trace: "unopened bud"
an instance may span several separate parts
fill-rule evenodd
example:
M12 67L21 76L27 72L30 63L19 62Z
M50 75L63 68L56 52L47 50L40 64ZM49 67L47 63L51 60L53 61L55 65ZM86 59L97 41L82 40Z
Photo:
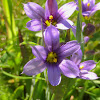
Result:
M83 32L84 36L88 36L93 35L93 34L95 31L95 26L89 23L88 23L86 27L85 27Z

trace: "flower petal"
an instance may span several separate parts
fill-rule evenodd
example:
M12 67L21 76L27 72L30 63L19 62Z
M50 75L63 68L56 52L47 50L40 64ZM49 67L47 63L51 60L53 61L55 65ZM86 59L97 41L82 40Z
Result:
M79 76L79 69L77 65L73 62L69 60L63 60L60 65L59 65L62 72L65 76L72 78L77 78L75 77Z
M76 42L78 41L69 41L71 42L67 42L66 44L61 46L59 51L57 51L59 55L59 57L63 57L64 58L69 56L76 52L80 49L80 47L79 43Z
M56 86L60 84L61 80L61 76L59 67L57 66L48 66L48 79L50 83L52 86Z
M73 54L72 55L71 59L75 64L79 65L80 61L81 63L82 56L82 52L80 48L78 51Z
M86 3L85 5L82 1L82 12L85 12L86 10ZM79 10L79 9L78 8L78 10Z
M86 70L89 71L95 68L96 67L96 63L92 60L87 60L89 61L85 61L81 63L80 63L79 67L84 66L82 69L82 70Z
M91 5L89 6L93 7L95 4L95 0L91 0L89 1Z
M80 78L88 80L94 80L100 78L97 76L98 75L92 72L89 72L85 73L81 71L80 76Z
M100 2L96 4L91 10L90 16L94 16L92 15L98 10L100 10Z
M87 4L90 3L90 6L88 7L92 8L95 4L95 0L83 0L83 2L86 8L87 6L88 8Z
M33 19L35 20L32 20L28 22L27 22L26 26L27 25L26 29L27 28L32 31L39 31L43 28L41 28L42 25L41 20ZM44 27L45 29L45 26Z
M56 24L58 25L56 25L58 29L66 30L67 29L72 28L73 22L70 20L66 19L66 20L63 19L59 21L60 22Z
M82 24L82 31L83 31L86 25L83 21Z
M70 2L63 5L63 6L59 8L58 13L58 20L60 21L61 18L66 19L70 17L76 9L77 5L73 2Z
M44 59L45 61L47 54L47 50L42 46L31 46L33 55L37 57L39 59L43 60Z
M36 75L44 71L46 67L44 62L41 60L36 58L31 60L24 66L24 68L22 74L24 73L25 74L29 76L34 75Z
M58 6L56 0L48 0L46 1L45 10L45 19L47 19L48 20L50 15L51 15L55 18L53 19L56 19L58 8Z
M75 37L76 37L76 26L72 26L72 30Z
M91 12L92 11L86 11L81 13L83 14L81 15L89 17Z
M89 0L83 0L83 3L86 4L87 4Z
M49 51L56 50L59 46L59 32L53 25L49 25L51 26L47 27L44 33L44 36L45 44Z
M87 43L88 42L90 38L87 36L85 36L84 39L84 43Z
M82 5L82 12L86 11L86 8L84 3L82 2L81 1ZM74 0L76 3L78 6L78 0ZM77 6L76 10L80 11L79 10L79 7Z
M24 5L24 9L28 17L32 19L44 19L44 10L41 6L37 4L32 2L28 2L27 4L22 4Z

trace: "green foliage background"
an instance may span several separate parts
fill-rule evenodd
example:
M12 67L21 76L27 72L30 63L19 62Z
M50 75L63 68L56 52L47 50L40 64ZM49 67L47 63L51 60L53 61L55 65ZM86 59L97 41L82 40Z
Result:
M42 45L42 39L41 37L42 33L40 32L35 32L29 31L26 27L26 23L30 20L25 13L24 9L23 8L23 3L32 2L38 3L40 5L44 8L45 8L45 4L46 0L1 0L0 3L0 100L100 100L100 79L91 81L89 80L75 79L71 79L67 78L62 75L62 81L60 85L55 87L51 86L47 78L47 72L45 71L42 73L35 76L29 77L25 75L21 75L24 66L30 59L34 58L33 54L32 54L30 46L38 45ZM93 60L97 62L98 62L95 69L92 71L95 72L100 78L100 11L99 9L90 20L90 23L94 25L96 29L94 33L90 36L90 41L86 44L85 45L85 49L84 60ZM75 11L71 17L68 19L70 19L76 24L77 17L78 11ZM61 31L60 42L65 42L65 38L67 33L67 31ZM68 2L74 1L72 0L57 0L58 6L59 7ZM71 29L70 34L70 40L75 40L75 38ZM100 2L100 0L96 0L96 3Z

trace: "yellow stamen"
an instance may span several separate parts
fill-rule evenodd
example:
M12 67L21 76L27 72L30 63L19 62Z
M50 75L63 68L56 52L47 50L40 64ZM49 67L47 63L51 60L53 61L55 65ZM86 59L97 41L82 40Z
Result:
M56 63L57 62L57 58L53 58L55 59L52 61Z
M45 21L46 26L50 26L50 24L54 25L54 26L58 23L54 20L52 15L50 15L49 18L50 19Z
M54 57L57 57L56 53L54 53Z
M87 16L83 17L87 20L89 20L91 18Z
M52 21L52 25L54 25L54 27L57 23L58 22Z
M50 52L47 57L46 60L47 62L52 63L56 63L57 61L57 54L53 52Z
M47 20L45 22L47 26L50 26L51 23Z
M81 69L81 71L84 67L82 64L79 69Z
M49 19L52 20L53 18L52 14L51 16L50 14Z
M89 8L90 4L90 3L88 3L87 5Z

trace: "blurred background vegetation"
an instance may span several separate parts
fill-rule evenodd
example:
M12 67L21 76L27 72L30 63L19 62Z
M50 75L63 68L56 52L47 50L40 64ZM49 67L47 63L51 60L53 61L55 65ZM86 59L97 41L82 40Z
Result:
M45 4L46 0L0 0L0 100L100 100L100 79L92 81L88 80L76 79L71 79L67 78L62 75L62 81L60 85L55 87L51 86L48 82L47 77L47 72L45 71L42 73L32 77L29 77L25 75L21 75L24 66L28 61L34 57L31 51L30 45L31 46L38 45L38 44L42 45L41 32L35 32L29 31L26 27L26 23L30 20L25 13L24 9L23 8L23 3L32 2L38 3L40 5L44 8L45 8ZM90 39L88 43L86 44L85 45L85 51L84 60L93 60L97 62L98 62L96 67L93 71L100 77L100 11L99 9L90 20L90 23L95 26L95 31L94 31L89 35ZM65 38L67 35L67 31L61 31L60 42L65 42ZM74 1L72 0L57 0L58 6L59 7L68 2ZM76 26L76 22L78 11L75 11L71 17L68 19L71 19L75 24ZM71 29L70 34L70 40L74 40L75 38ZM96 0L96 3L100 2L100 0Z

